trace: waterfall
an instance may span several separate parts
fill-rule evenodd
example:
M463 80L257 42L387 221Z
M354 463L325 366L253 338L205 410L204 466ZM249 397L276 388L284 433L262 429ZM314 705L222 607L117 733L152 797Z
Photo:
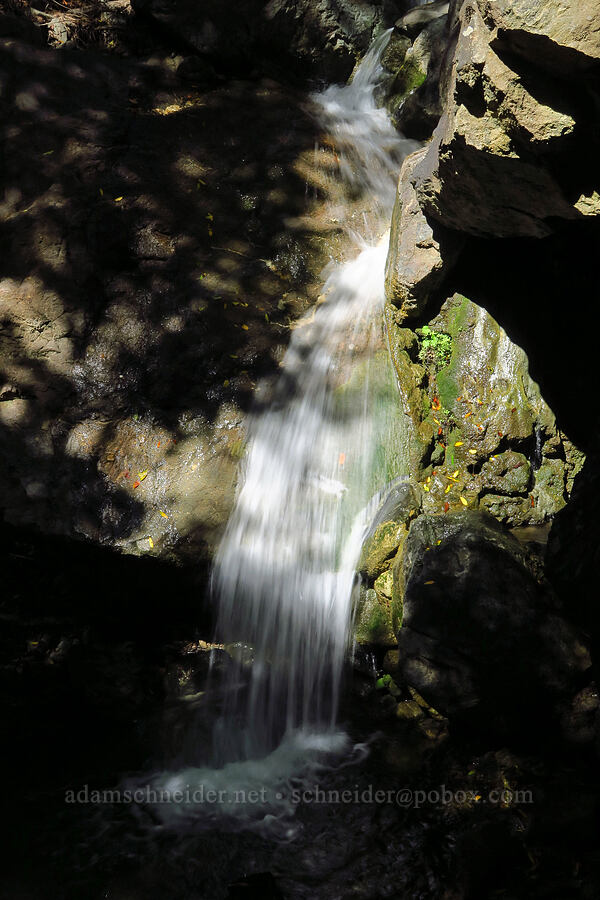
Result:
M406 474L400 399L387 348L383 322L384 274L388 234L369 245L363 240L357 257L332 269L325 283L322 302L295 328L276 384L264 387L247 421L247 451L237 500L215 560L211 589L218 603L218 640L243 645L253 664L234 667L226 688L222 715L215 729L212 768L188 769L159 777L161 787L177 791L191 784L238 792L253 787L271 791L259 806L235 802L203 809L204 822L229 819L238 827L266 827L288 819L290 810L284 785L289 777L309 777L310 768L348 747L348 738L336 731L337 706L344 659L348 648L352 591L359 554L378 490L398 475ZM374 91L383 74L380 59L392 30L375 41L348 86L333 86L312 98L317 112L337 151L340 177L368 204L370 228L388 228L401 159L416 146L394 131L384 110L376 106ZM188 824L198 812L185 803L158 807L161 818Z

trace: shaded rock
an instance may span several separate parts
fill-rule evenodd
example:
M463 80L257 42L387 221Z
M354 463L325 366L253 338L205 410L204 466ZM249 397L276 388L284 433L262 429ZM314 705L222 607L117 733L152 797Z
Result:
M598 498L600 494L600 460L595 452L589 456L580 472L575 478L570 502L560 511L553 522L549 537L546 558L546 570L553 586L559 594L570 617L591 635L595 666L600 650L600 606L597 601L598 589L598 573L600 569L600 520L598 516Z
M367 50L375 30L388 26L397 14L397 8L393 2L356 4L345 0L319 0L315 3L304 0L249 0L234 4L213 0L203 3L201 13L195 0L178 0L168 3L163 0L134 0L133 5L137 13L159 24L181 43L193 48L217 68L242 72L250 67L270 68L285 67L297 75L311 74L331 80L345 81L353 70L357 57Z
M555 602L530 574L522 547L489 516L466 511L446 516L423 516L413 524L403 552L402 568L393 569L403 594L404 616L399 635L399 663L404 679L442 714L473 720L500 732L515 728L522 731L548 724L563 702L567 701L590 664L588 652L579 634L555 611Z
M442 61L447 44L447 27L446 16L434 18L418 35L411 46L406 51L400 67L389 89L390 96L386 104L393 122L398 129L408 137L423 141L430 137L440 117L442 110L440 91L440 82Z
M413 181L413 174L429 151L426 147L407 157L402 166L392 220L390 236L390 248L386 265L386 298L399 308L402 319L412 319L420 316L433 293L439 288L458 254L460 243L443 228L430 223L419 204Z

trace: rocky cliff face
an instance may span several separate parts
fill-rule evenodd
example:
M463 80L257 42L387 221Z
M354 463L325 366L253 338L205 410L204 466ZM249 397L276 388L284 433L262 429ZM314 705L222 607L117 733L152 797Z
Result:
M515 582L532 577L546 592L548 572L565 605L563 614L597 637L599 620L589 593L597 557L594 539L598 492L593 461L583 461L598 439L598 418L589 390L596 381L595 368L598 314L590 294L599 243L600 192L598 111L600 107L600 13L595 3L451 0L435 70L439 92L439 119L426 145L406 160L400 174L387 267L388 322L393 355L402 385L422 403L411 403L422 441L422 510L434 518L420 516L387 558L390 579L388 627L400 635L400 673L433 704L479 706L486 678L479 670L461 689L458 671L483 643L493 656L507 636L508 619L484 635L486 615L475 596L489 584L475 546L488 540L483 510L505 525L530 528L518 536L539 541L524 565L515 544L510 565L521 569ZM482 612L471 644L460 624L460 665L449 637L456 619L440 634L438 601L452 596L453 557L459 581L470 569L482 568L469 602ZM553 520L549 566L543 567L543 532ZM444 521L466 517L450 547ZM539 684L561 669L560 654L553 653ZM546 619L545 634L559 634L564 626ZM490 708L506 711L507 694L497 696ZM418 567L409 560L413 540L420 546ZM399 106L424 88L414 82ZM493 594L502 580L499 570L489 585Z

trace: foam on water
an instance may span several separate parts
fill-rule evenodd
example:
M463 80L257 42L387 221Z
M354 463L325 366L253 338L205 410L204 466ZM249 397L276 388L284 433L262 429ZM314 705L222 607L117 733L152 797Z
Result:
M290 785L317 780L322 769L352 755L351 743L335 726L344 660L349 646L352 593L360 550L383 485L402 472L402 453L390 453L398 429L390 426L391 409L400 405L383 326L384 275L388 234L373 245L364 244L357 257L331 270L324 288L325 300L295 329L276 384L263 386L247 424L247 451L238 497L215 561L212 588L219 607L218 640L250 645L253 664L232 669L221 718L214 731L213 760L207 765L154 775L150 783L157 789L225 792L226 799L237 794L240 802L200 803L189 800L154 805L153 814L170 827L246 827L288 838L293 833ZM388 226L400 158L415 146L398 135L374 100L374 89L381 75L380 57L389 37L389 31L374 43L349 86L333 86L314 98L327 131L337 146L341 173L379 212L383 228ZM258 791L263 803L243 801L250 791Z

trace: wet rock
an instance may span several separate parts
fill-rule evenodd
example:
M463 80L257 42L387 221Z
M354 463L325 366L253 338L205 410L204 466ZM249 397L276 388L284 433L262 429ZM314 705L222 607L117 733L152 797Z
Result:
M446 16L436 16L423 28L407 51L393 81L388 90L389 95L386 106L395 125L405 136L418 140L427 140L432 134L442 112L440 89L441 68L444 53L448 42ZM427 7L421 7L424 13Z
M392 628L389 603L385 598L380 596L372 589L367 589L360 600L355 614L354 633L354 640L360 644L387 647L396 646L396 637Z
M377 578L389 565L398 548L406 538L407 530L403 524L397 522L389 521L377 526L372 536L366 541L357 570L364 573L368 578Z
M522 547L490 517L466 511L445 516L423 516L413 524L404 548L402 566L393 570L403 596L404 615L399 634L399 663L404 680L440 712L502 733L511 728L524 732L554 722L561 706L575 691L578 679L590 668L589 654L580 634L554 611L555 602L530 574Z

